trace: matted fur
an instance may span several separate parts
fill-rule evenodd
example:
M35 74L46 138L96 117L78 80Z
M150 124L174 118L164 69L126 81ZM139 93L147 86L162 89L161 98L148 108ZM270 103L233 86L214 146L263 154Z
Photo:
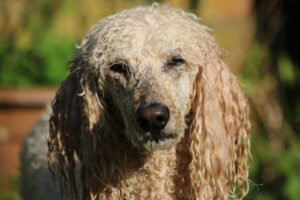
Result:
M108 17L92 28L78 47L78 51L70 66L70 74L59 90L52 104L53 111L50 121L50 133L48 139L49 148L48 159L49 167L59 182L64 195L71 195L72 199L212 199L244 198L248 190L248 158L250 154L248 108L247 102L234 76L228 69L218 47L205 26L201 25L199 19L194 15L181 10L155 4L148 7L139 7ZM174 136L175 139L164 143L146 142L145 135L137 125L134 114L137 108L142 103L162 102L169 107L171 118L161 134ZM171 55L179 55L185 61L174 66L168 61ZM81 180L79 185L75 175L76 168L80 168ZM113 71L111 66L115 63L127 67ZM81 184L83 188L76 188Z

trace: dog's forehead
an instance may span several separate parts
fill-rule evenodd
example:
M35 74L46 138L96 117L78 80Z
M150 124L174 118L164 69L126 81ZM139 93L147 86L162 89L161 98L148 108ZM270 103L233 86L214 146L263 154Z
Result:
M124 21L123 28L117 30L115 35L110 35L110 41L109 48L111 52L114 56L118 57L129 57L131 58L136 56L143 57L147 54L160 57L164 57L168 56L173 53L178 53L194 45L192 42L191 35L189 34L189 30L180 29L180 25L175 23L171 24L151 24L147 25L135 24L126 24ZM142 54L143 56L139 56Z

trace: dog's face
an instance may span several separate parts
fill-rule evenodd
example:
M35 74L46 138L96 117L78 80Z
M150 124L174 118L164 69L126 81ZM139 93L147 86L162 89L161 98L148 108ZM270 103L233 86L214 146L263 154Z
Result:
M107 73L108 83L109 90L113 98L114 104L116 104L121 113L126 129L126 135L137 147L141 147L148 150L167 147L179 140L184 133L186 127L185 120L185 116L189 113L191 102L191 98L194 73L193 68L189 66L188 62L178 49L168 51L161 55L153 55L158 50L150 48L147 52L143 52L134 59L126 58L124 54L111 64Z
M93 65L95 69L100 71L99 83L103 89L112 99L114 107L120 111L122 120L125 127L125 133L128 139L138 148L150 151L157 149L165 149L178 142L183 135L186 128L186 117L190 110L193 92L193 86L196 75L202 63L202 47L199 47L199 42L201 38L198 33L203 31L199 31L200 25L192 17L187 25L187 15L183 20L182 12L168 13L173 16L169 18L166 17L162 18L160 14L148 10L143 12L143 18L141 18L138 11L134 13L121 13L114 17L109 18L94 28L83 42L81 50L86 52L90 52L89 56L92 57L89 62Z
M112 97L114 104L120 112L125 126L125 132L130 141L137 147L149 151L157 149L165 149L176 143L183 136L186 126L185 116L189 113L191 104L191 97L194 81L198 68L189 59L193 53L191 40L184 31L178 31L178 27L169 25L168 27L158 26L154 27L132 26L125 24L125 27L130 26L131 30L124 35L124 31L114 35L110 36L109 51L104 72L105 72L105 87ZM111 29L115 29L112 25Z

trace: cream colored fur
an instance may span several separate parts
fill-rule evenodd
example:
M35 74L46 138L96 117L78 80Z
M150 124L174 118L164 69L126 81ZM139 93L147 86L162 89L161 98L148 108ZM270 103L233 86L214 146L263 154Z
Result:
M171 7L155 5L145 7L139 7L108 17L92 28L78 47L78 51L70 66L70 74L59 90L52 104L53 111L50 121L50 125L48 162L51 170L58 180L63 192L71 194L73 199L212 199L242 198L247 194L248 186L249 126L247 102L234 76L228 69L218 47L206 28L195 15ZM171 137L171 139L160 142L145 139L147 134L137 125L135 113L140 104L157 102L168 106L170 113L170 120L160 134ZM76 188L75 167L80 165L82 189ZM75 162L77 156L80 162Z

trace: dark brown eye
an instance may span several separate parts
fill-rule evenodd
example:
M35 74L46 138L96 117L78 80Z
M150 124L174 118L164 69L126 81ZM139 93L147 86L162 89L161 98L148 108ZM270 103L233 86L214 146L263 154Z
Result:
M111 65L110 70L116 73L127 73L127 66L124 64L119 63Z
M168 65L171 66L179 66L185 63L185 60L182 58L178 56L174 56L173 58L172 56L168 62Z
M128 79L129 73L128 66L126 64L122 63L114 63L116 64L112 64L110 67L110 70L115 73L121 74L122 75L127 79Z

